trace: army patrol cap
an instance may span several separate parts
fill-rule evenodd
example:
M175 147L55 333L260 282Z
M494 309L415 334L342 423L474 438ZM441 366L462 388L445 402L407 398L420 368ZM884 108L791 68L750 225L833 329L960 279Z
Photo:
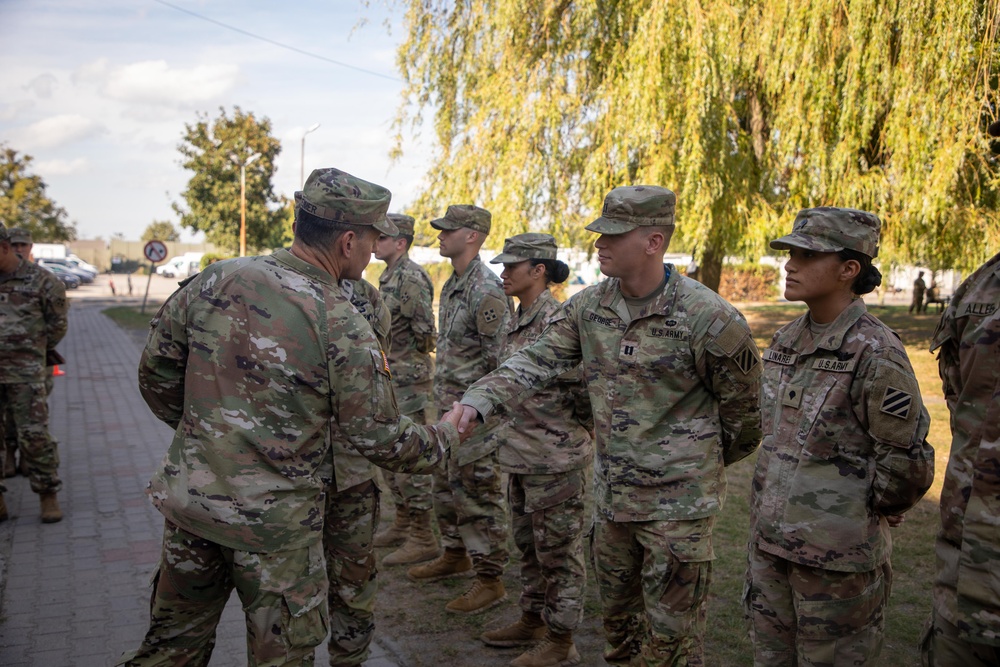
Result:
M472 205L450 205L443 218L432 220L429 224L436 230L452 230L465 228L488 235L491 228L491 213L485 209Z
M9 239L12 244L17 243L32 244L32 236L28 230L21 228L9 228L8 233Z
M502 253L490 260L490 264L514 264L533 259L556 259L557 253L556 241L552 235L541 233L524 233L506 239Z
M397 235L397 228L386 216L391 197L390 191L379 185L368 182L335 168L323 168L312 171L301 191L297 191L294 195L297 207L313 216L327 221L373 227L381 233L391 236Z
M414 236L414 228L415 220L413 217L402 214L390 213L386 216L398 229L396 236Z
M871 213L854 209L830 207L820 207L801 210L794 220L792 233L769 242L772 249L787 250L794 247L821 252L838 252L845 249L857 251L871 258L877 257L881 222L878 217Z
M612 235L623 234L644 226L674 226L676 197L672 191L658 186L623 186L611 190L605 198L601 216L585 228L589 231Z

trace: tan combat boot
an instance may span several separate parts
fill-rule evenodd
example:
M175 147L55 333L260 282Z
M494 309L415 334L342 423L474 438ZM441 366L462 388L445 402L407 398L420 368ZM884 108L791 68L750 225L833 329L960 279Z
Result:
M0 494L0 522L6 521L9 517L9 513L6 504L5 500L2 494Z
M472 562L465 549L454 549L446 548L443 554L430 562L412 567L407 571L407 576L410 580L418 582L431 581L457 576L466 577L473 575Z
M405 508L397 506L393 523L387 528L381 529L376 533L373 543L375 547L381 548L401 545L407 537L410 520Z
M53 523L61 521L63 516L55 493L44 493L40 495L41 509L41 521L44 523Z
M549 631L545 636L541 643L527 651L510 663L510 667L567 667L580 664L581 657L572 640L572 633L559 634Z
M476 578L470 589L461 596L450 602L446 606L446 610L454 613L473 614L482 612L500 603L507 598L503 583L499 578L480 576Z
M543 620L539 614L532 612L523 612L519 620L505 627L485 632L480 637L481 641L489 646L502 647L526 646L535 644L544 638L546 634L546 628Z
M441 555L441 550L431 526L431 511L414 512L410 519L408 535L403 545L397 550L387 555L382 561L383 565L388 566L418 563L436 558Z

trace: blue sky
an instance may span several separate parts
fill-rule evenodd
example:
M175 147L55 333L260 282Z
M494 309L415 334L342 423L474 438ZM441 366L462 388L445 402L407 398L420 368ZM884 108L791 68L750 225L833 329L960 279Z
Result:
M172 5L294 47L384 75L375 76L296 53L226 29L151 0L0 0L0 142L35 158L31 169L46 181L50 197L66 209L81 238L109 237L116 232L136 240L152 220L177 220L169 205L177 200L191 174L180 167L177 147L187 123L195 122L199 111L216 117L220 106L230 109L235 105L271 120L273 133L283 144L274 181L276 192L290 196L299 185L301 136L314 122L322 125L306 138L305 169L333 165L391 189L396 211L417 195L426 165L426 145L408 137L403 158L392 164L388 156L392 140L391 122L399 105L401 86L395 66L395 47L401 38L401 19L376 0L366 7L360 0L295 1L280 3L269 0L168 0Z

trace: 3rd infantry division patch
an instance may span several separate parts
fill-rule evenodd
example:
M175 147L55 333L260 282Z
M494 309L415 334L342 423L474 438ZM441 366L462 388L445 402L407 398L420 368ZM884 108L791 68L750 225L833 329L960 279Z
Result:
M758 364L758 359L756 355L749 345L745 347L735 356L735 360L738 366L745 376L747 374Z
M887 414L904 419L908 417L912 402L912 395L904 391L891 386L887 386L881 405L881 411Z

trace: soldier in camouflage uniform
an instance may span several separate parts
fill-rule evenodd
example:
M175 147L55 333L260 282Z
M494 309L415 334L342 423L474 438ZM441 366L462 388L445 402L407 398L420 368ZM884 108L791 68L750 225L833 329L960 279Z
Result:
M13 427L12 405L8 405L0 411L0 446L5 447L5 454L3 458L3 477L11 477L20 472L23 476L28 476L27 461L23 454L18 458L18 444L16 431ZM28 262L32 262L31 251L33 244L30 232L22 228L11 228L8 230L11 245L17 255ZM46 370L45 377L47 395L51 395L53 381L51 373ZM50 365L47 358L46 366Z
M374 553L374 531L379 517L379 499L373 464L355 449L334 422L331 426L332 475L327 482L328 487L323 541L329 587L330 636L328 642L330 667L351 667L362 664L367 657L375 629L374 616L377 588L377 571ZM345 296L370 325L381 349L387 353L390 347L390 313L375 287L364 280L342 280L340 284Z
M379 278L379 290L391 312L392 324L392 348L388 355L393 373L393 384L401 413L411 417L416 423L424 423L433 400L431 376L433 365L430 355L436 346L433 310L433 285L426 271L408 257L408 250L414 238L414 219L408 215L390 214L390 218L399 230L398 236L381 235L376 243L375 257L388 265ZM432 528L433 512L432 476L399 474L386 475L395 508L393 525L375 536L376 547L402 546L382 559L383 566L418 563L440 556L440 547Z
M463 432L478 415L488 416L501 404L523 400L550 379L582 362L594 415L596 439L595 480L596 513L591 548L602 600L606 638L605 660L617 663L630 661L637 653L643 665L702 664L707 595L711 573L713 520L722 507L726 484L724 467L747 456L759 445L759 355L742 314L713 292L662 261L674 227L675 195L669 190L654 186L617 187L606 196L602 215L586 228L601 234L595 243L602 272L611 278L570 298L536 343L516 353L497 370L473 385L464 396Z
M511 507L514 539L521 554L521 618L510 626L485 632L480 638L488 645L503 647L529 645L543 641L510 663L514 667L539 667L580 664L581 658L571 637L582 619L585 576L583 537L585 496L590 487L589 468L593 457L591 408L579 368L552 381L549 385L506 415L499 432L501 470L508 473L508 496ZM501 350L501 361L537 341L551 317L560 311L561 306L548 289L550 282L563 283L570 273L566 264L558 260L555 239L549 234L527 233L506 239L503 252L490 262L505 265L501 276L505 293L520 300Z
M31 489L40 496L42 523L60 522L62 515L56 495L62 485L58 472L59 460L56 441L48 431L48 390L46 386L46 359L66 333L68 304L63 284L50 272L20 257L14 250L5 227L0 224L0 405L10 408L8 428L13 428L27 464ZM8 517L0 486L0 522Z
M246 614L249 665L313 665L313 649L328 635L327 578L323 555L324 511L332 441L341 437L365 457L394 469L423 470L439 462L446 447L457 444L454 411L437 426L424 427L398 414L385 355L369 324L346 297L339 280L360 280L379 232L396 233L385 217L391 195L386 189L332 168L313 171L297 198L292 248L263 256L217 262L183 284L156 314L139 369L139 390L155 415L177 431L166 456L150 483L149 495L166 520L162 556L153 580L150 628L139 650L122 658L120 666L174 663L208 664L217 623L231 591L236 588Z
M464 574L474 569L477 579L465 594L447 604L446 609L456 613L476 613L493 606L507 597L500 577L508 559L507 543L508 532L497 450L499 442L493 430L499 421L494 419L480 432L448 452L447 469L434 472L435 507L445 549L438 559L409 569L408 576L415 581L427 581ZM438 405L445 406L458 399L469 385L497 367L499 351L512 308L497 277L479 258L478 253L491 228L491 214L484 209L470 205L450 205L444 217L430 222L440 233L440 254L452 261L454 272L443 286L439 306L439 334L434 389Z
M901 514L916 504L933 481L934 452L925 439L930 424L912 368L898 336L868 312L860 295L871 292L882 280L870 261L877 256L880 222L874 214L855 210L823 207L799 211L791 234L771 242L771 248L789 250L785 299L806 302L809 312L777 331L764 355L761 408L763 437L752 486L749 560L744 599L757 665L865 665L875 660L881 647L891 579L889 528L902 520Z
M1000 253L974 272L955 292L934 335L931 351L937 351L945 398L951 415L952 445L940 501L941 529L936 539L937 573L933 588L933 616L923 644L924 665L932 667L986 667L1000 664L1000 579L996 576L1000 555L1000 367Z

